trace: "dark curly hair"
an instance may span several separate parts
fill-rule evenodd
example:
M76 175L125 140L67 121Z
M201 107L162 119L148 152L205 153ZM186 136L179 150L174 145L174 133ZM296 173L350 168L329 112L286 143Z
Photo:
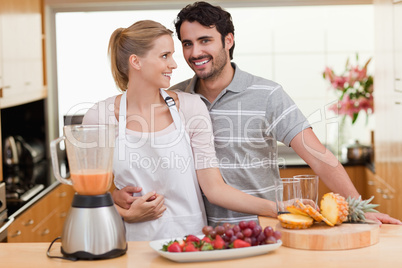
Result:
M232 20L231 14L223 9L219 6L214 6L206 2L196 2L185 7L179 12L175 21L175 27L178 38L181 40L180 30L181 26L184 21L194 22L195 21L199 23L204 26L211 27L216 27L217 31L221 34L221 38L223 46L225 46L224 40L228 33L232 33L234 37L234 26ZM231 61L233 58L233 53L235 45L233 41L233 45L229 51Z

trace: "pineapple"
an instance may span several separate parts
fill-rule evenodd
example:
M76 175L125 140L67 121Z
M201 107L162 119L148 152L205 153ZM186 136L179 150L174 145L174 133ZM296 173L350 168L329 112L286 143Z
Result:
M338 194L332 193L327 193L322 198L320 207L322 215L330 222L335 225L338 225L346 221L353 222L361 222L365 220L364 213L369 212L377 212L374 208L379 205L373 204L369 204L374 197L372 197L368 200L362 201L360 196L358 199L351 198L349 197L346 199Z
M306 216L298 214L282 214L278 216L278 218L282 226L282 227L290 229L305 229L313 225L314 221L314 219L308 216Z
M319 222L324 221L327 225L331 226L335 226L319 212L310 205L309 204L305 205L301 202L302 201L296 200L297 204L300 206L301 210L308 214L311 217L316 221Z
M292 205L293 206L288 206L286 209L292 214L297 214L305 216L309 216L309 214L303 211L304 210L296 206Z

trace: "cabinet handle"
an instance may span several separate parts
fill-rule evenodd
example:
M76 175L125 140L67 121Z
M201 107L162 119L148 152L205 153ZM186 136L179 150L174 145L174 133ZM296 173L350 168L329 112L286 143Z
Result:
M26 82L25 83L26 87L27 86L31 85L31 83L32 82L28 81Z
M0 87L0 98L4 97L3 96L3 89L7 89L11 87L9 86L3 86L5 87Z
M44 236L50 233L50 230L47 228L44 230L43 231L41 234L43 236Z
M62 212L61 214L60 212L60 218L65 218L67 214L66 212Z
M61 192L59 195L60 198L66 197L67 196L67 192Z
M394 196L392 195L384 194L382 195L383 199L385 199L390 200L394 198Z
M34 224L34 220L32 219L29 220L22 225L27 226Z
M371 186L375 185L375 182L371 180L367 181L367 183L370 187Z
M21 235L21 231L19 230L18 230L13 234L12 233L11 238L13 238Z

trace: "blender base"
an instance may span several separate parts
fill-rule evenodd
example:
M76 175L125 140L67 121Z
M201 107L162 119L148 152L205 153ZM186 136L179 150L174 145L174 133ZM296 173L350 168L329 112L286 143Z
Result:
M83 251L79 251L72 253L68 253L64 251L63 247L61 247L61 252L63 256L68 258L80 260L91 260L110 259L118 257L119 257L125 254L127 250L127 245L125 249L114 249L110 251L103 254L98 255Z

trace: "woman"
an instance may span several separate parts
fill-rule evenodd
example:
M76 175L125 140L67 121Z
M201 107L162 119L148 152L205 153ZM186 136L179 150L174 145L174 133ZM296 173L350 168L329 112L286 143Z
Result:
M207 224L200 187L210 202L229 209L252 214L272 216L276 216L276 208L273 202L248 195L225 184L217 167L213 142L211 122L208 112L204 104L198 96L180 92L167 92L161 88L168 88L173 69L177 67L173 58L174 48L172 32L157 22L147 20L138 22L127 28L117 29L110 38L109 49L112 73L116 83L123 93L100 102L88 111L84 118L83 124L118 124L118 130L114 155L114 181L117 189L132 186L142 187L143 201L141 205L146 205L146 199L164 199L161 216L155 217L147 221L136 220L130 213L136 213L133 209L126 210L118 207L119 212L126 219L127 240L149 240L178 237L188 234L201 234L202 227Z

